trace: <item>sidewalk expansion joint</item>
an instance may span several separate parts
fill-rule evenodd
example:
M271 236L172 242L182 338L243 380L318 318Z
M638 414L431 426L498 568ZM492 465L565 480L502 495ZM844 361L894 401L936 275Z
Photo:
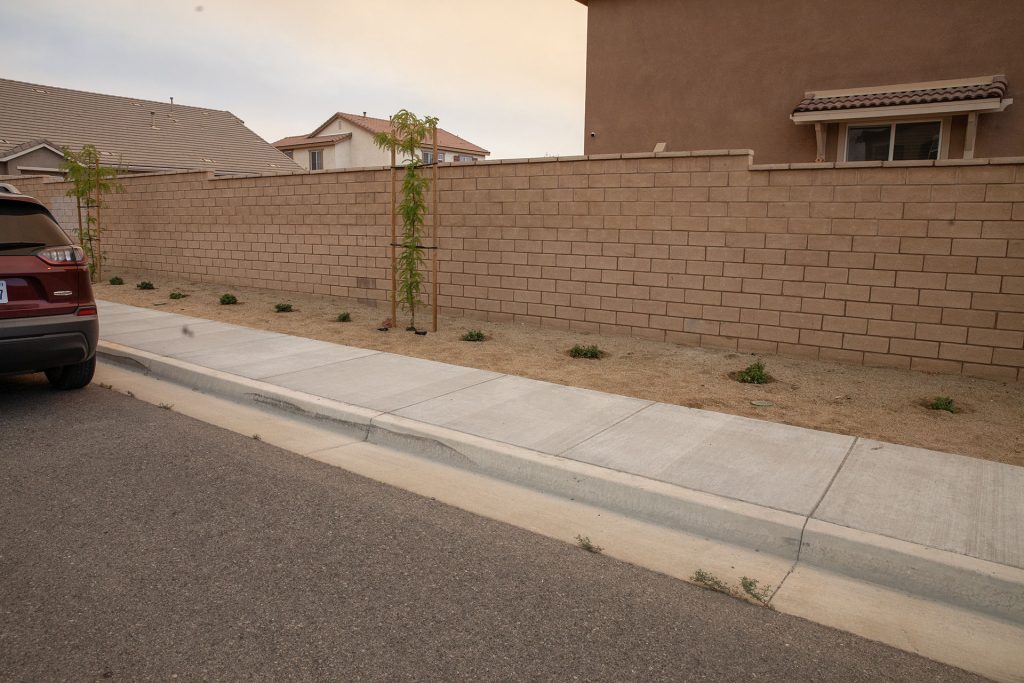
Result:
M804 541L804 537L807 525L830 490L839 474L842 470L860 438L855 436L840 464L836 469L821 495L811 510L805 517L802 525L798 542L796 557L791 567L782 578L770 597L766 603L770 605L775 596L781 589L787 579L795 570L800 560Z
M607 426L575 443L568 446L554 455L564 457L563 454L586 443L598 436L610 430L655 404L653 401L646 401L645 405L641 406L636 410Z

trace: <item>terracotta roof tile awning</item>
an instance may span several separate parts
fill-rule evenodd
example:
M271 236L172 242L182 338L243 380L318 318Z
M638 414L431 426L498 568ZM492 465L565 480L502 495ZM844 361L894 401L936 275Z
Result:
M312 137L305 135L286 137L271 144L278 149L285 150L323 146L327 146L351 138L351 133L344 133L340 134Z
M810 93L796 106L791 117L797 123L807 123L831 120L847 120L864 118L942 113L1001 111L1012 103L1012 99L1006 97L1008 89L1007 81L1003 75L971 79L863 88L841 91L822 91Z

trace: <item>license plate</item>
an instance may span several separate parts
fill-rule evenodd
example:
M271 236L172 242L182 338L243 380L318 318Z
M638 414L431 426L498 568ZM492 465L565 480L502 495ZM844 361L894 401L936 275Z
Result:
M8 303L7 284L5 280L0 280L0 304L4 304Z

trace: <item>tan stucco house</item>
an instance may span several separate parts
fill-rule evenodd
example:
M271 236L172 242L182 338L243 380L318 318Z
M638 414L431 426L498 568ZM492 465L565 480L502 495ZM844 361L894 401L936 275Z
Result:
M1024 156L1024 101L1013 107L1012 88L1024 82L1024 51L1021 47L1024 5L1020 0L899 0L814 0L577 0L588 7L585 153L649 152L662 146L668 151L708 149L752 149L758 163L876 161Z
M208 170L220 175L235 174L296 172L301 170L286 156L245 126L242 120L227 111L74 90L0 78L0 175L61 175L62 147L78 150L90 144L96 147L104 164L134 173L187 170Z
M376 147L373 138L375 134L390 130L390 120L337 112L311 133L284 138L273 143L276 148L287 154L298 164L307 170L325 170L390 165L390 152ZM438 162L486 159L489 151L438 127ZM422 159L428 163L433 162L433 151L429 139L421 151Z

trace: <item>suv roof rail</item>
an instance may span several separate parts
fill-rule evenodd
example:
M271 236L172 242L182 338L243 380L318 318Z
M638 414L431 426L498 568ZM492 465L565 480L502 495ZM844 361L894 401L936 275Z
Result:
M0 183L0 192L3 192L11 194L22 194L14 186L8 183Z

